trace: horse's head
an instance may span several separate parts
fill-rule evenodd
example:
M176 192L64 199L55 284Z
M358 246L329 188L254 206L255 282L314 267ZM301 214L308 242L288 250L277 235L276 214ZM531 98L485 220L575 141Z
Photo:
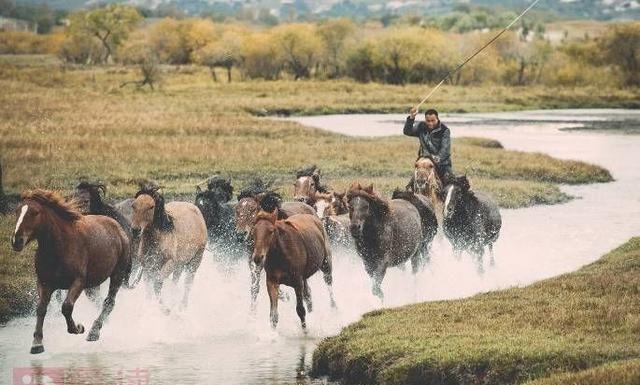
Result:
M163 231L167 231L173 229L173 223L165 209L165 202L163 196L158 193L159 186L149 190L144 189L138 192L132 205L133 213L131 226L133 235L137 237L144 231L149 228L156 228Z
M221 202L218 195L214 191L208 190L203 190L198 186L196 186L196 191L195 204L200 210L208 225L217 218Z
M83 181L76 186L72 197L77 203L82 212L86 214L99 212L104 204L102 197L106 194L106 186L101 183L92 183Z
M256 215L256 219L253 227L251 231L251 236L253 247L252 260L256 265L261 266L264 264L266 257L274 242L276 237L276 232L277 208L273 212L269 212L262 210Z
M38 189L33 191L26 191L22 193L22 201L15 210L16 222L14 232L11 238L11 243L13 250L19 252L29 243L38 236L41 231L45 231L47 223L50 223L50 214L55 214L60 220L73 221L82 217L75 201L65 201L60 194L52 191Z
M349 190L347 194L347 199L349 211L350 225L350 231L354 237L359 237L362 233L365 222L375 214L379 199L374 192L373 185L364 188L358 183L354 183Z
M320 191L320 171L315 165L308 168L296 171L296 181L294 184L294 200L312 205L315 203L315 194Z
M255 222L256 216L259 210L259 205L257 200L253 197L245 197L240 199L235 207L236 231L239 234L250 234L252 228Z
M331 203L331 208L333 215L340 215L348 213L348 207L346 199L346 192L340 193L334 192L332 193L333 197Z
M436 166L432 159L428 157L422 157L415 162L414 169L414 192L424 194L430 191L439 192L441 189L441 182L436 171Z
M213 176L208 182L207 185L208 191L210 191L213 197L217 202L224 203L228 202L232 199L233 195L233 187L231 183L231 179L225 179L217 176Z
M16 219L16 223L14 233L11 238L12 247L14 251L19 252L30 242L32 241L44 222L44 218L43 207L38 202L32 201L24 201L15 209Z
M314 208L317 214L320 219L333 215L331 203L333 198L333 194L327 194L316 192L314 200L315 201Z
M458 177L451 177L448 184L445 189L446 194L444 206L444 217L448 219L454 216L464 202L463 201L465 195L469 193L470 189L470 185L466 176L462 176Z

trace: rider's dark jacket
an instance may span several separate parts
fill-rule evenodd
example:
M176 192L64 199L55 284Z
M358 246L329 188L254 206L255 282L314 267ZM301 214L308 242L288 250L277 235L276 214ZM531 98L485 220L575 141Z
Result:
M441 172L450 172L452 167L451 158L451 146L450 131L448 127L440 122L430 133L427 128L426 122L422 121L417 123L409 116L405 122L403 133L408 136L417 137L420 143L418 157L437 156L438 160L437 165Z

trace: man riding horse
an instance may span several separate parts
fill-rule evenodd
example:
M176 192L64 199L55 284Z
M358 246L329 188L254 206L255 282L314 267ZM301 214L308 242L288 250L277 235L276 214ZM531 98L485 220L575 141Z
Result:
M428 109L425 113L425 121L416 123L415 118L417 114L417 109L413 107L405 123L403 133L408 136L418 137L420 144L418 158L430 158L436 166L436 170L439 178L445 185L448 178L452 173L451 148L450 129L440 121L436 110L432 109ZM413 186L413 177L410 183Z

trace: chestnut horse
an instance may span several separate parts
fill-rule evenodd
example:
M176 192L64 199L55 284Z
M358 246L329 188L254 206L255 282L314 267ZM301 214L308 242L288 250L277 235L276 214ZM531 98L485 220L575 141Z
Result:
M414 275L422 264L425 257L424 251L429 249L424 243L430 243L435 234L433 230L426 233L426 225L429 216L428 209L417 200L410 202L404 199L397 199L387 200L380 197L374 192L373 185L364 188L358 183L354 183L348 191L347 196L350 212L350 230L355 242L357 251L363 261L365 269L372 279L372 293L382 299L383 295L381 285L388 267L400 265L411 259Z
M256 221L257 215L260 210L261 200L266 197L266 201L270 201L273 206L270 211L278 207L277 211L278 219L284 219L296 214L306 214L315 215L314 209L310 206L302 202L281 202L281 198L277 193L267 190L263 190L263 186L259 180L255 180L252 186L242 191L238 197L238 202L235 208L236 230L239 236L244 235L247 242L247 247L252 248L251 232ZM259 284L262 267L254 264L249 259L249 265L251 273L251 285L250 289L251 301L251 311L255 310L257 296L259 292Z
M187 306L190 290L195 274L202 260L207 240L207 231L204 219L200 211L194 204L187 202L172 202L165 204L164 198L158 192L158 186L150 189L144 188L137 193L133 206L133 213L132 230L135 236L140 236L140 242L138 254L145 276L153 283L156 295L159 300L164 280L171 274L177 279L183 270L186 271L185 288L182 304L183 308Z
M14 233L11 240L13 251L20 252L30 242L35 239L38 244L35 257L38 296L37 319L31 353L35 354L44 352L43 339L43 324L49 302L53 291L59 289L69 289L62 305L62 312L66 320L68 333L79 334L84 333L84 325L74 322L72 315L75 302L84 289L98 286L108 278L110 279L108 295L103 304L102 310L87 336L87 340L92 341L98 340L102 326L107 319L115 304L115 298L120 286L127 283L131 269L130 249L129 238L115 219L99 215L82 215L73 202L65 202L61 195L55 192L40 189L21 193L22 201L16 210L17 220Z
M329 290L331 306L336 307L332 291L332 260L327 237L321 222L317 216L308 214L300 214L291 216L285 220L278 220L277 208L272 212L261 210L257 215L255 225L252 230L253 250L252 259L256 266L263 266L266 272L266 281L267 289L270 300L270 315L271 325L274 329L278 322L278 303L279 285L283 284L294 288L296 295L296 311L301 321L302 329L306 328L304 301L308 311L312 312L312 305L311 294L307 279L319 270L323 272L325 281Z

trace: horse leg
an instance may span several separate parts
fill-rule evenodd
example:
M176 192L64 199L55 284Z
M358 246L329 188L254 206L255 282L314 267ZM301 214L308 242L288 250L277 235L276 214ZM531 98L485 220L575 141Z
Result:
M172 275L172 279L175 286L178 282L182 273L185 269L184 266L177 266Z
M384 299L384 295L382 291L381 286L383 280L386 273L386 265L383 263L377 267L373 273L372 280L373 280L372 285L372 292L375 296L379 297L382 302Z
M157 298L160 299L161 290L164 282L170 275L175 273L177 266L175 259L168 259L158 272L154 283L154 287Z
M82 292L84 288L84 282L80 279L75 279L68 290L66 299L63 303L62 308L62 312L66 320L68 333L73 334L80 334L84 333L84 327L81 323L76 324L73 319L72 316L74 305L79 296Z
M182 308L186 308L188 304L189 297L192 285L194 280L195 274L201 262L202 258L202 254L204 253L204 249L199 251L193 259L189 263L185 268L186 272L185 281L185 289L183 299L181 304Z
M270 300L270 318L271 326L274 330L277 325L278 321L278 311L277 307L278 303L278 299L279 283L271 278L267 277L267 289Z
M330 304L332 308L337 308L335 301L332 286L332 261L330 256L325 258L325 259L321 268L323 275L324 280L327 286L330 298Z
M303 292L305 284L303 279L295 285L296 303L296 311L301 321L302 328L306 330L306 323L305 318L306 314L305 309L303 303Z
M96 286L96 287L89 288L85 288L85 294L97 308L98 307L100 306L100 286Z
M495 266L495 261L493 247L493 243L489 243L488 246L489 251L490 255L490 266Z
M34 337L30 353L33 354L38 354L44 352L44 347L42 342L43 338L43 324L49 302L54 289L44 286L38 279L37 286L38 294L39 298L36 312L37 318L35 330L33 336Z
M103 303L102 311L99 316L94 322L90 331L87 337L87 341L97 341L100 336L100 331L104 323L113 309L115 304L115 298L118 291L123 282L124 278L123 272L118 272L117 274L113 274L110 278L108 294Z
M251 313L255 314L256 309L257 305L257 298L259 291L259 285L261 276L262 266L257 265L250 261L249 263L251 279L250 296L251 294Z
M307 310L310 314L312 311L312 304L311 291L307 280L303 280L303 295Z
M428 245L420 244L419 249L411 258L412 274L415 275L424 267L425 261L427 259L428 251Z

